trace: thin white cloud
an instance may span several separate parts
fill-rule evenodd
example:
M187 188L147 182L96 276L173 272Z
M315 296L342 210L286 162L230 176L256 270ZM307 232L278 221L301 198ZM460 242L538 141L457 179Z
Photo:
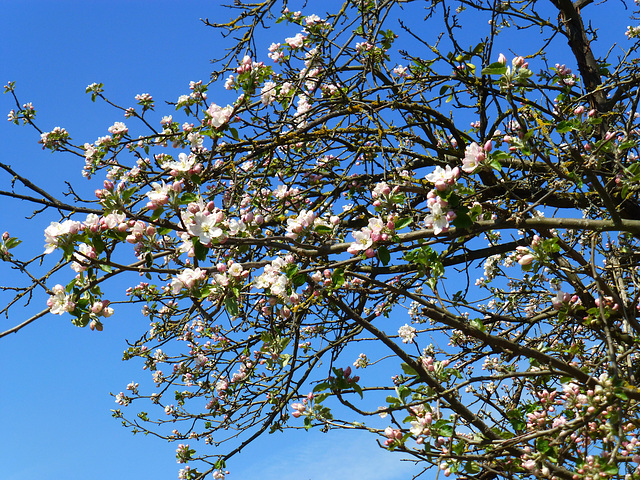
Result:
M365 478L369 480L406 480L419 472L421 468L412 462L401 461L402 454L387 451L378 447L373 436L362 432L347 432L333 431L326 434L315 432L288 432L280 438L274 435L266 438L264 444L260 446L260 456L242 455L248 461L240 470L229 464L231 472L230 480L237 478L259 478L263 480L331 480L357 478ZM270 460L265 463L264 445L271 450Z

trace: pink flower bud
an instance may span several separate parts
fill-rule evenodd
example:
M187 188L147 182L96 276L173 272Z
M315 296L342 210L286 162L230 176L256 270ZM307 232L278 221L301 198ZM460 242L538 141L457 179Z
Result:
M523 255L518 261L518 263L522 266L530 265L533 261L535 257L533 255L529 254L525 255Z
M491 151L493 147L493 143L491 139L489 140L487 140L484 145L483 148L485 152L489 152Z
M103 303L101 302L96 302L92 305L91 309L92 313L97 314L101 312L103 308Z
M507 61L507 60L504 54L500 52L497 62L503 65L506 65Z
M195 214L199 212L200 210L199 205L195 203L190 203L187 208L187 209L190 213Z

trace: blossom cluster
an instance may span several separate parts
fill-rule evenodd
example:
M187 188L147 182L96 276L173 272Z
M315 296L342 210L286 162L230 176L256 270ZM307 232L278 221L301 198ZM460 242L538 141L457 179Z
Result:
M55 127L51 132L45 132L41 133L39 143L43 144L43 149L48 148L54 151L64 144L70 140L69 133L63 128L59 127Z
M384 242L390 239L395 230L395 224L392 216L386 223L380 217L373 217L368 220L368 227L363 227L358 231L353 231L351 234L355 241L350 244L347 251L353 255L364 254L365 258L370 258L374 257L376 253L375 249L377 242Z
M64 286L57 284L52 289L52 294L47 301L47 306L49 307L49 311L53 314L61 315L67 312L72 312L75 308L75 303L72 296L67 294Z
M293 302L297 301L299 297L296 293L289 294L290 282L288 277L284 271L286 267L294 262L293 256L289 255L283 257L278 257L269 264L264 267L264 272L254 280L254 287L267 290L273 295L283 299L285 303Z

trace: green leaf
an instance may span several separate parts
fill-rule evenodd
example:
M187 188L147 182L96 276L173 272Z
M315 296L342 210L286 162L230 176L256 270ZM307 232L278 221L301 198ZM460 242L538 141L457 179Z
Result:
M192 241L192 242L194 246L194 251L195 255L198 260L203 261L205 260L208 252L208 248L202 245L197 237L194 237Z
M385 266L389 264L390 258L390 254L388 249L384 246L380 246L377 250L377 255L380 260Z
M7 249L11 249L22 243L22 241L15 237L11 237L5 242L5 246Z
M492 158L496 160L507 160L511 158L511 154L510 156L507 152L501 151L497 151L492 154L491 155Z
M466 462L464 468L465 472L471 474L476 474L480 472L481 468L474 462Z
M194 193L190 192L185 192L180 198L180 203L183 204L187 204L191 203L199 201L198 200L198 195Z
M545 454L547 454L552 448L549 444L549 439L539 438L538 439L536 443L536 447L540 453Z
M399 397L404 404L406 397L410 395L411 394L411 390L405 386L403 385L402 385L397 388L397 390Z
M475 318L470 321L470 325L480 331L485 333L486 329L481 319Z
M402 363L401 366L402 369L405 374L411 376L415 376L418 374L417 373L412 367L405 363Z
M622 142L618 145L618 149L623 150L624 150L635 147L636 146L636 142L633 140L627 140L623 142Z
M438 430L439 435L443 436L444 437L451 437L453 434L453 428L450 424L446 424L439 427Z
M324 225L318 224L314 229L315 232L321 234L331 234L333 230L331 227Z
M481 74L484 75L502 75L506 73L507 69L507 67L503 64L499 62L495 62L486 67L482 69Z
M413 219L409 217L405 217L407 218L399 218L394 221L394 229L396 230L400 230L406 227L412 223Z
M164 212L164 209L165 208L161 207L154 210L153 213L150 218L153 221L157 220Z
M305 284L307 280L307 278L305 274L295 274L291 279L292 283L294 287L298 287Z
M104 251L106 246L105 243L99 235L96 235L91 237L91 242L98 255L102 254Z
M502 171L502 166L498 160L494 158L489 163L490 166L494 169L498 171Z
M338 269L335 269L332 275L332 283L335 288L339 288L345 283L344 270L345 269L340 268L336 268Z
M63 252L63 257L65 261L69 261L72 259L74 250L73 248L73 244L66 244L65 246L64 244L62 248Z
M616 388L614 391L615 396L625 401L626 401L629 399L625 392L621 389Z
M329 387L329 384L327 382L323 382L321 383L320 383L313 388L313 392L319 392L325 390ZM316 400L317 402L317 399Z
M233 128L229 128L229 131L234 139L237 141L239 141L239 137L237 129Z
M79 317L75 317L71 319L72 324L78 327L85 327L89 324L90 320L90 318L88 314L84 314Z
M237 317L239 313L238 303L236 298L231 296L229 296L225 298L225 307L229 315L233 317Z
M298 265L291 263L293 264L289 264L284 267L284 272L287 276L287 277L291 279L292 277L296 275L299 270L299 269Z
M98 264L100 265L98 265L100 269L108 273L111 273L112 271L112 267L109 265L101 263Z
M362 400L363 399L364 399L363 391L361 387L357 384L353 384L353 389L358 393Z
M562 121L560 122L559 122L556 128L557 132L560 133L565 133L576 128L572 121Z
M214 288L212 284L206 284L200 291L198 297L202 299L206 298L210 295Z
M456 218L452 221L453 225L457 228L463 229L468 228L473 224L473 222L469 216L465 213L457 213L457 214Z

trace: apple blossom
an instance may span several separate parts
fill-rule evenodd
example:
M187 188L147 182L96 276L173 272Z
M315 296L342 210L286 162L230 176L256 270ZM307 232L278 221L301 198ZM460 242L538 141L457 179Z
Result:
M187 226L187 230L192 237L197 237L202 245L207 245L214 241L218 241L224 238L224 230L219 226L219 221L216 215L212 214L208 215L201 212L196 212L192 219L194 223Z
M285 43L292 48L300 48L303 46L305 38L300 32L293 37L285 38Z
M171 290L174 295L178 294L183 288L190 290L194 288L198 282L202 281L206 276L206 272L199 268L193 269L187 268L182 272L175 277L171 282Z
M402 340L403 343L412 343L416 336L416 329L408 324L405 324L398 330L398 334Z
M229 106L221 107L215 104L211 104L207 111L209 118L208 124L217 129L224 125L228 123L233 113L233 107Z
M464 160L463 158L462 170L467 173L473 173L477 168L485 159L485 154L483 150L476 142L472 142L471 144L466 147Z
M47 306L49 307L49 311L53 314L61 315L67 312L71 312L75 308L75 304L71 296L66 294L65 289L62 285L58 284L51 289L53 294L49 298L47 302Z

